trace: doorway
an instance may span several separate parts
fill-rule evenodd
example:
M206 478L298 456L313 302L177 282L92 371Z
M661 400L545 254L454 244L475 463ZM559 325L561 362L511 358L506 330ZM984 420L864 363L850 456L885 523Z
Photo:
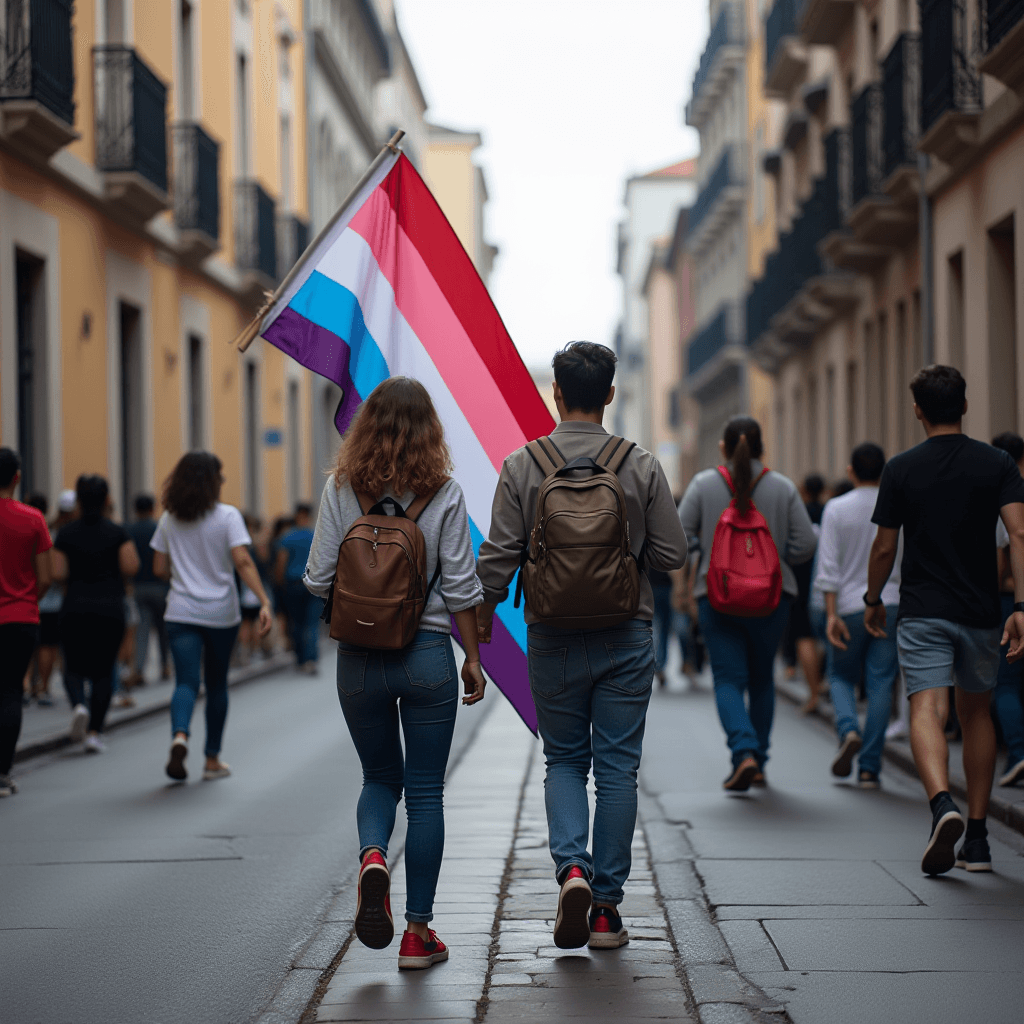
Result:
M144 490L143 446L144 442L143 413L144 387L142 369L141 336L141 312L139 308L124 302L119 302L120 405L120 460L121 482L119 498L122 521L127 522L134 497Z
M49 482L49 403L44 289L45 261L17 249L16 257L17 426L17 445L22 464L21 494L24 498L37 491L47 491Z

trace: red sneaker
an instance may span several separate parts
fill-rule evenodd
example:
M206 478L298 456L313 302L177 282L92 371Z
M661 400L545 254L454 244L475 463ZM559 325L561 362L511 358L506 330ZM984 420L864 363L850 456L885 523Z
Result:
M563 949L575 949L588 945L591 933L588 917L592 902L592 890L579 866L572 866L562 885L559 894L557 916L554 931L554 942L557 947Z
M394 925L390 902L390 877L383 855L378 851L374 850L367 853L363 860L358 879L355 925L356 935L363 944L374 949L385 949L394 938Z
M434 964L448 959L448 950L444 943L439 940L433 930L428 930L429 941L425 941L413 932L405 931L402 938L398 963L399 969L421 969L428 968Z

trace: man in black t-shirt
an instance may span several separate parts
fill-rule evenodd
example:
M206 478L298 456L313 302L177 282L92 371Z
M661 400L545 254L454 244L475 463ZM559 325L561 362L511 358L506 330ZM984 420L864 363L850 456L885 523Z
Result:
M879 527L870 555L864 626L875 636L885 636L886 617L880 594L894 564L900 527L905 535L896 642L910 704L911 744L916 766L930 800L934 823L921 865L926 874L941 874L956 865L971 871L992 870L985 823L996 758L996 740L989 707L998 672L1001 643L1010 642L1009 659L1024 656L1024 481L1008 454L963 434L961 425L966 406L966 383L955 367L931 366L920 371L911 382L915 414L926 430L927 441L891 459L882 474L873 520ZM963 817L948 790L948 748L943 730L948 714L948 686L956 685L956 705L962 727L968 794L966 839L958 854L953 850L965 829ZM1002 629L994 527L1000 516L1009 534L1017 603Z

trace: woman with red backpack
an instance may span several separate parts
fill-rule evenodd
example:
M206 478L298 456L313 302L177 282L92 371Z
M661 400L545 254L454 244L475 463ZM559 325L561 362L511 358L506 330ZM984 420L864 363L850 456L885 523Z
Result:
M774 660L798 586L792 567L812 558L818 541L796 486L788 478L762 465L763 447L760 425L751 417L741 416L729 420L719 445L725 464L699 473L692 479L678 510L687 537L700 537L701 557L695 588L701 629L712 666L717 708L732 756L732 770L722 785L729 791L745 791L752 785L763 785L774 711Z
M467 656L461 673L467 706L482 699L485 685L478 652L476 608L483 601L483 588L476 574L467 508L461 487L449 475L452 468L443 428L427 390L417 380L397 376L383 381L363 402L341 445L333 474L325 486L303 583L312 593L327 597L332 638L338 639L337 688L342 710L362 765L364 786L356 809L361 858L354 932L365 945L383 950L394 936L386 855L403 791L408 821L406 844L406 927L399 954L399 968L425 968L448 958L448 950L429 926L444 847L443 785L458 707L458 681L451 637L453 615ZM400 724L405 743L404 759L399 733Z

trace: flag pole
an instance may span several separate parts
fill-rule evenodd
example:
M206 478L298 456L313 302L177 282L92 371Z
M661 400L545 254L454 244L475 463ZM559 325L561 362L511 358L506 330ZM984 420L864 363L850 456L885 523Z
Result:
M311 254L343 215L358 194L388 156L398 152L398 145L406 133L399 129L384 146L359 180L353 187L335 213L307 247L302 255L295 263L273 293L266 293L266 301L254 317L233 342L241 352L245 352L259 333L263 318L289 286L304 265L307 256Z

